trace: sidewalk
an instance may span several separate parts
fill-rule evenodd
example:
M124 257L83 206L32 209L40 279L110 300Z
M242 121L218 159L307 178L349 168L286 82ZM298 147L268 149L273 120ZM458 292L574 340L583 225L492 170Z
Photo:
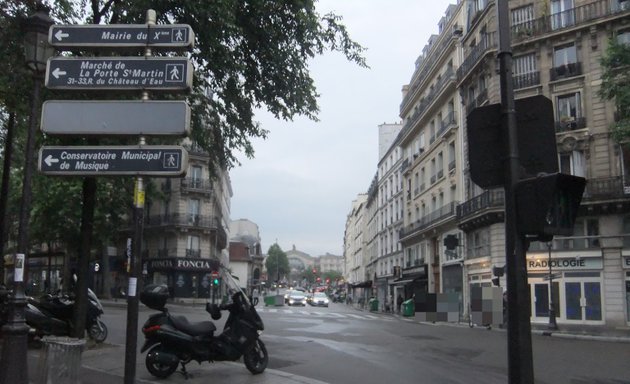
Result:
M144 363L144 355L138 355L136 361L135 384L156 384L173 383L200 384L204 383L225 384L328 384L324 382L271 369L267 369L261 375L253 375L247 370L242 362L228 362L202 363L192 362L187 365L188 379L178 372L165 379L158 379L149 374ZM81 384L110 384L123 382L125 367L125 346L104 343L100 345L90 345L82 354L79 376ZM38 367L43 349L29 349L28 356L29 384L44 384L39 381Z
M549 330L547 324L533 323L531 325L532 334L554 337L575 339L604 341L609 342L619 342L630 343L630 327L614 329L604 329L600 326L563 324L558 324L558 330ZM415 322L422 324L424 323L433 325L456 326L469 327L468 322L424 322L416 319L415 316L405 317L399 313L395 313L382 311L369 312L387 315L408 321ZM368 312L368 309L355 305L349 305L357 311L364 311ZM492 330L506 331L506 327L492 326Z

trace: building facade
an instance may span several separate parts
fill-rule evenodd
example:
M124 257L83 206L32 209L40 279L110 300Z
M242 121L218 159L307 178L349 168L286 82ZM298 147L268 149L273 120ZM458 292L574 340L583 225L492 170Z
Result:
M238 219L230 222L229 229L230 236L229 249L229 266L233 275L237 277L241 286L246 292L251 293L255 287L261 293L263 286L262 287L263 258L261 244L261 240L259 232L258 225L247 219Z
M205 298L210 294L210 274L220 264L229 265L228 242L228 231L230 220L230 201L232 193L229 175L225 170L212 170L208 168L209 155L195 145L187 145L189 156L189 167L185 178L157 178L151 180L161 193L146 202L145 212L143 255L143 274L147 283L164 283L168 285L174 297L189 298ZM119 254L125 255L127 247L123 246L119 248ZM129 238L126 245L129 246Z
M440 33L431 36L418 59L410 84L404 87L400 113L404 125L398 141L403 153L402 171L404 190L404 226L400 232L400 241L405 252L399 283L402 287L402 296L408 298L415 294L416 300L421 301L425 293L459 293L460 304L463 308L463 255L459 248L448 250L443 246L446 236L462 237L456 218L456 208L463 198L463 169L465 162L462 149L463 142L462 127L463 115L460 92L457 87L456 72L461 60L460 40L463 34L463 16L466 2L461 2L456 5L449 5L438 25ZM416 308L421 310L422 306L418 301Z
M509 3L513 60L512 79L516 101L542 94L552 102L554 122L547 127L556 138L559 172L587 178L588 183L572 236L557 236L549 243L531 242L526 256L532 324L548 322L550 302L554 301L558 324L628 329L630 324L630 150L627 143L621 145L611 137L610 126L619 115L614 102L599 97L603 70L601 61L611 40L630 43L630 3L626 0L513 0ZM497 56L498 38L495 0L463 0L449 6L438 24L439 33L430 37L418 60L410 83L404 87L400 111L402 129L388 151L401 150L402 222L398 240L404 254L401 260L384 258L382 249L388 249L387 224L396 220L383 219L379 223L379 262L359 257L370 255L355 242L359 230L354 226L363 206L355 201L347 222L345 239L346 274L351 281L359 281L360 261L369 267L378 293L379 279L392 277L394 289L408 297L425 293L458 293L461 314L468 312L470 288L493 285L493 272L505 266L504 191L502 187L482 188L471 180L469 159L467 115L475 108L501 102L501 91ZM387 217L390 211L385 205L395 192L381 175L389 169L382 155L379 164L379 217ZM371 220L364 219L364 232ZM503 276L498 283L505 288Z

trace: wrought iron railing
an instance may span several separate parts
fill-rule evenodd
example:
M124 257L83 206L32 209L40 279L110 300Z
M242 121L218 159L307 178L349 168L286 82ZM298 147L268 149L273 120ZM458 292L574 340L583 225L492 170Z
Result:
M410 234L427 228L450 217L454 217L455 215L456 208L458 204L457 202L452 202L422 217L415 222L407 226L400 230L400 239Z
M457 219L461 220L478 212L490 208L504 208L505 196L503 189L494 189L492 190L486 190L481 194L461 204L457 208Z

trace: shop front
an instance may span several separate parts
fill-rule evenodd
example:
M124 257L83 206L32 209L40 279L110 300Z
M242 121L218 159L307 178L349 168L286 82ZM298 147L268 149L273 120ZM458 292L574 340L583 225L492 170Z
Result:
M399 295L404 300L414 298L415 312L424 311L426 300L426 295L428 292L428 265L426 264L402 269L401 277L392 281L389 285L393 287L394 295L394 300L398 301Z
M549 321L550 300L552 300L557 323L595 325L604 324L602 287L603 261L601 255L594 252L592 254L569 257L561 255L534 254L528 256L527 262L531 301L531 319L533 323L545 323Z
M160 258L158 259L147 259L143 261L146 265L147 277L147 283L162 284L167 284L173 298L210 298L212 290L212 280L211 275L213 271L218 271L219 267L219 261L210 259L188 258Z

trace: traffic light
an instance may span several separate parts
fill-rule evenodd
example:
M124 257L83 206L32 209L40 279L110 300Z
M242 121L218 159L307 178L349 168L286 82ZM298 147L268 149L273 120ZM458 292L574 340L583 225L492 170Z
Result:
M456 235L451 234L444 237L443 243L447 250L454 250L459 244L459 240L457 236L458 235Z
M532 237L540 241L550 241L554 235L572 235L576 217L586 185L586 179L581 177L559 173L552 173L518 181L516 187L517 220L519 233L524 236Z
M492 269L492 273L494 277L491 280L493 285L496 286L500 286L500 279L504 274L505 266L501 267L493 266Z

